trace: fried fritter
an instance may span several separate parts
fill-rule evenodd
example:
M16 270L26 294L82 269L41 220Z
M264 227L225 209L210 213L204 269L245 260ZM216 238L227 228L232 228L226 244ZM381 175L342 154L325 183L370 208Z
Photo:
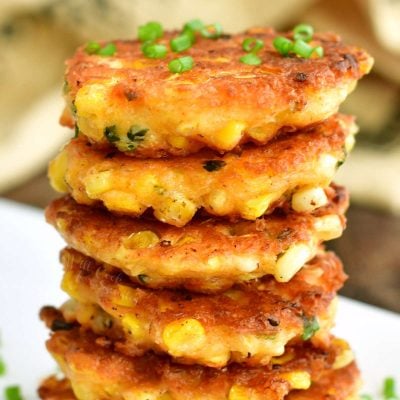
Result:
M328 395L330 400L358 400L358 390L360 386L360 373L354 362L341 369L329 371L321 378L317 382L313 382L310 388L306 390L294 390L284 397L285 400L327 400ZM39 395L42 400L77 400L72 390L70 382L66 379L59 380L55 377L51 376L42 383L38 391ZM188 397L181 396L172 398L172 396L157 396L155 400L177 400ZM228 400L247 400L247 398L232 395ZM121 399L117 394L111 399Z
M299 212L308 212L325 204L327 200L322 188L330 185L337 168L343 161L352 144L355 127L352 117L338 115L318 125L306 128L295 134L282 135L264 147L249 146L239 154L229 153L221 157L209 151L200 152L193 156L151 160L140 160L117 153L109 153L96 149L81 138L72 140L50 165L49 174L52 185L56 190L70 193L78 203L89 205L102 203L111 211L138 217L151 207L157 220L179 227L183 226L191 220L198 209L204 208L210 215L236 217L253 220L272 210L287 198L291 198L292 207Z
M46 210L47 221L59 231L69 246L99 261L120 268L133 279L149 288L172 287L182 287L197 292L214 292L227 289L236 282L245 281L271 274L279 281L284 282L289 281L304 264L315 256L320 242L341 236L345 223L344 213L348 205L348 193L343 187L333 185L325 190L328 204L311 213L294 213L287 202L271 215L262 217L256 221L240 221L231 223L217 219L203 219L197 218L181 229L157 221L152 218L143 218L139 219L115 216L104 210L77 204L72 198L66 197L53 201Z
M182 363L195 363L215 367L221 367L232 361L254 365L267 364L273 356L282 355L288 342L310 340L321 346L328 343L335 312L335 296L346 278L339 259L332 253L322 253L309 263L288 283L278 283L271 277L237 285L222 293L210 295L197 294L183 290L158 290L146 289L131 282L129 278L118 270L98 263L74 250L65 249L60 256L65 270L62 287L75 301L66 303L62 309L64 318L67 323L79 322L82 326L116 341L116 347L128 355L140 355L149 349L168 353ZM48 319L46 308L41 317Z
M314 35L313 46L321 45L324 49L325 57L308 59L293 57L283 57L273 48L272 41L278 34L270 28L257 28L238 35L225 35L217 40L207 40L199 37L195 45L184 53L193 57L195 65L193 69L182 74L171 74L166 64L177 55L171 51L164 60L144 58L138 41L115 41L117 52L111 57L88 55L82 46L67 63L66 80L66 97L69 109L62 118L63 123L72 126L75 120L81 132L93 141L108 146L112 145L129 154L147 157L155 157L167 154L184 155L195 152L205 146L224 152L248 141L264 144L283 127L300 128L323 120L337 112L339 105L354 88L357 80L370 71L373 61L365 51L357 47L345 45L338 36L330 33L318 33ZM265 47L259 54L263 64L255 67L240 63L239 58L246 53L242 49L242 40L250 36L265 40ZM166 43L178 32L169 32L159 42ZM289 31L286 37L293 37Z
M285 397L292 389L304 390L310 388L311 382L322 380L337 388L338 384L332 382L332 369L339 371L344 368L344 375L351 376L343 381L353 388L358 377L357 371L350 358L337 368L337 360L342 358L343 344L340 340L327 349L319 349L306 344L289 348L283 357L264 367L250 368L235 364L223 369L217 369L199 366L188 366L176 364L167 358L150 354L140 357L127 357L112 350L112 346L102 338L74 329L72 331L57 331L47 343L48 350L54 357L70 382L76 397L81 400L117 400L140 399L163 400L187 400L191 399L214 400L268 399L272 400L291 399ZM333 399L346 399L353 390L343 387ZM56 385L52 381L51 388Z

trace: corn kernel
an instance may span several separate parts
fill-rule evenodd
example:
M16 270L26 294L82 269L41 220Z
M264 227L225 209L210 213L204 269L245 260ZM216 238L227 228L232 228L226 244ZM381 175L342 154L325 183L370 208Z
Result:
M279 257L276 263L275 271L274 276L278 282L288 282L301 268L311 257L312 253L308 245L302 243L291 246L283 255Z
M92 199L97 198L97 196L111 189L113 185L112 175L111 171L104 171L88 176L85 181L85 188L87 196Z
M70 296L75 299L79 301L83 300L81 295L80 293L79 286L75 281L73 272L69 271L66 271L62 279L61 286L62 290L64 291Z
M271 364L274 365L283 365L290 361L294 359L294 353L291 353L287 351L287 352L282 355L283 356L273 357L271 360Z
M227 125L223 128L212 137L214 145L221 149L226 150L230 150L234 148L238 144L241 139L244 130L246 126L246 124L242 122L238 121L231 121L226 124Z
M314 226L318 233L319 238L325 241L334 239L340 237L343 231L343 227L339 215L327 215L316 219Z
M193 237L189 235L184 235L178 239L174 244L175 246L179 246L188 244L196 242L196 239Z
M354 355L352 351L347 342L342 339L338 338L334 338L336 339L333 339L333 345L338 347L340 348L340 352L336 357L336 358L332 367L334 369L339 369L343 368L349 364L354 360Z
M316 169L319 174L331 180L336 170L336 168L338 160L337 158L329 154L323 154L318 161L318 164Z
M160 390L153 390L145 389L143 390L133 390L135 391L130 390L126 392L125 391L122 395L123 400L172 400L172 397L167 393L161 394L160 396Z
M167 137L167 140L169 144L178 149L183 149L187 147L189 143L187 139L185 137L181 136L178 136L172 135Z
M229 391L228 400L248 400L249 398L249 390L246 388L242 386L238 385L233 385Z
M304 188L299 190L293 194L292 199L292 207L295 211L300 212L311 212L316 209L325 205L328 203L328 199L323 189L319 187L314 188Z
M346 137L345 142L345 149L347 153L351 152L355 144L355 137L354 135L350 135Z
M135 289L132 288L128 286L122 285L118 285L118 298L114 299L114 303L120 306L129 307L133 307L135 304Z
M125 212L135 214L142 214L146 207L137 201L136 196L131 194L115 190L106 192L102 195L102 199L105 205L108 209L112 209L116 211Z
M260 196L254 199L247 201L242 211L241 212L241 216L246 219L253 220L263 215L273 201L280 197L281 193L271 193L266 195Z
M224 214L228 211L230 207L227 203L227 196L225 191L220 189L219 189L212 191L207 197L207 202L209 206L215 213L220 214Z
M280 376L284 379L288 381L291 386L292 389L308 389L311 385L311 377L309 373L305 371L296 371L292 372L284 373Z
M147 336L147 330L143 322L138 319L138 318L131 314L128 314L123 316L122 320L122 324L125 330L136 340L145 340Z
M49 167L48 174L52 188L58 192L64 193L68 191L68 187L65 181L65 176L67 168L68 158L66 152L62 151L57 155L55 159L50 162Z
M196 211L196 207L194 203L187 199L180 196L175 198L165 198L160 205L160 206L155 209L154 212L155 217L163 222L174 225L178 227L184 226L188 222L192 219Z
M181 319L168 324L165 328L162 335L163 340L170 354L174 356L181 356L192 352L201 349L206 341L205 330L201 323L195 319Z
M159 238L156 233L149 230L141 231L133 233L123 240L123 244L125 248L132 249L137 249L152 248L159 243Z

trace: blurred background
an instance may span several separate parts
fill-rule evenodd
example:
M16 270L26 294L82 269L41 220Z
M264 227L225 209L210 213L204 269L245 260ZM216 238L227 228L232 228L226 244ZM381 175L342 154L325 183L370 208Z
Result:
M88 40L124 38L135 37L138 25L151 20L158 20L167 28L180 28L186 20L200 18L207 22L222 22L225 31L236 32L253 25L266 25L285 30L300 22L310 23L318 30L330 30L341 34L346 41L366 48L375 57L375 66L372 74L363 80L342 108L343 112L357 115L361 129L358 138L358 146L341 169L337 181L349 186L352 196L352 205L348 214L348 227L343 237L328 245L341 255L350 278L342 294L373 304L400 312L400 0L250 0L62 0L0 0L0 196L42 208L56 195L50 188L46 178L46 165L61 146L73 133L59 126L58 119L63 107L62 92L64 59L70 56L76 46Z

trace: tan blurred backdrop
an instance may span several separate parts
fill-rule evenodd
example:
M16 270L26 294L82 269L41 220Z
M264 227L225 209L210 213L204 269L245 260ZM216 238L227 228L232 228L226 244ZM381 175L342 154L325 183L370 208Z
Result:
M271 25L278 29L289 29L298 22L309 22L318 30L331 30L341 34L346 41L365 47L376 59L374 72L362 81L343 107L342 112L356 114L361 128L357 148L340 171L338 180L350 187L354 204L349 213L349 226L343 238L332 244L343 258L348 272L352 277L345 294L400 312L400 175L400 1L386 0L226 0L0 0L0 196L42 207L55 195L49 187L45 175L47 162L73 133L57 125L63 105L61 90L63 79L63 60L69 56L77 45L91 39L133 38L139 25L150 20L159 20L166 28L179 28L189 19L200 18L207 22L221 22L226 31L236 32L252 25Z

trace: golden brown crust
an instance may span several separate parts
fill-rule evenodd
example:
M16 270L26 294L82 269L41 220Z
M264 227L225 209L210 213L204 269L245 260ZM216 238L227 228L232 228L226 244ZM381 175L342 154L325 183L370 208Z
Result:
M356 400L360 383L360 374L355 362L339 370L333 370L329 372L322 378L316 382L313 382L312 386L306 390L295 390L290 392L285 398L285 400ZM76 400L68 380L66 379L57 380L54 376L51 376L43 381L39 389L39 395L42 400ZM173 400L179 400L177 398Z
M46 208L46 218L60 233L70 246L88 256L121 269L132 278L140 282L137 277L140 275L146 279L146 287L154 288L165 287L183 287L196 292L212 292L228 289L233 283L257 278L267 274L274 274L279 280L278 258L289 249L302 244L309 246L310 251L308 259L314 257L321 241L339 237L345 224L344 213L348 205L348 192L342 187L333 185L325 190L329 203L310 214L293 212L288 202L284 203L281 208L270 215L262 217L255 222L249 221L227 222L222 220L198 218L180 229L160 222L152 218L143 218L139 219L115 216L103 209L80 205L68 196L54 201ZM212 267L212 259L219 260L220 268ZM329 221L335 222L331 228L326 226Z
M97 150L81 139L72 140L52 163L49 172L53 187L62 191L69 191L78 203L89 205L104 204L110 211L139 216L152 207L156 218L171 225L182 226L191 220L198 209L203 208L211 215L243 218L253 220L265 213L269 213L286 198L291 198L293 192L312 187L327 187L332 180L337 166L346 156L346 139L351 138L355 130L353 117L338 115L318 125L306 128L294 134L280 136L266 146L260 147L248 146L239 154L229 153L221 157L210 151L204 151L188 157L177 157L168 159L140 160L120 154Z
M346 277L339 259L332 253L321 254L304 268L288 283L278 283L272 277L235 286L227 292L207 296L180 290L157 290L145 289L132 283L128 277L116 269L101 265L73 250L64 250L60 256L65 270L62 288L82 305L68 302L63 308L63 316L68 323L79 323L101 335L105 335L116 342L116 348L129 355L141 354L149 349L170 354L180 362L195 363L217 367L221 367L232 361L256 365L269 363L272 356L281 356L288 341L302 341L305 326L315 318L319 323L320 329L312 340L315 344L326 345L329 341L329 331L333 324L336 292L342 285ZM104 314L91 305L99 305L108 315ZM45 320L53 318L47 314Z
M248 368L235 364L223 369L215 369L198 366L184 366L176 364L166 358L149 354L134 358L124 356L113 351L109 343L96 336L76 330L56 332L47 343L47 348L57 360L66 376L70 380L78 398L122 399L129 395L133 398L137 395L146 393L156 399L163 394L175 399L201 398L206 399L236 399L233 394L239 390L245 394L251 392L256 400L267 398L273 400L283 399L294 386L290 378L292 373L310 374L312 381L317 381L330 372L337 356L341 353L341 349L334 346L323 350L315 348L307 344L291 347L286 354L288 361L284 363L255 368Z
M206 40L199 37L196 44L183 54L192 56L195 62L194 69L179 75L169 73L167 63L178 56L171 51L163 61L144 58L137 41L115 41L117 52L112 58L86 54L83 47L79 48L73 58L67 62L66 80L68 87L67 100L83 133L93 141L106 144L104 129L108 126L116 126L120 136L125 139L130 125L148 129L145 138L131 154L148 157L155 157L167 154L184 155L195 152L206 146L222 151L230 150L239 144L251 141L264 144L283 127L299 128L323 120L336 112L340 104L354 87L356 82L371 69L373 60L365 51L357 47L345 45L338 36L328 33L315 33L312 45L323 45L325 57L307 59L292 57L281 57L273 47L272 41L278 34L270 28L254 28L244 33L223 37L217 40ZM265 47L259 54L263 61L262 65L255 67L243 64L238 60L244 53L242 46L243 39L250 36L265 40ZM240 130L230 140L225 130L233 124ZM167 44L169 39L178 33L170 32L159 42ZM124 140L113 143L119 147ZM64 114L63 123L69 123ZM177 137L185 140L176 142ZM289 31L286 36L293 37Z

